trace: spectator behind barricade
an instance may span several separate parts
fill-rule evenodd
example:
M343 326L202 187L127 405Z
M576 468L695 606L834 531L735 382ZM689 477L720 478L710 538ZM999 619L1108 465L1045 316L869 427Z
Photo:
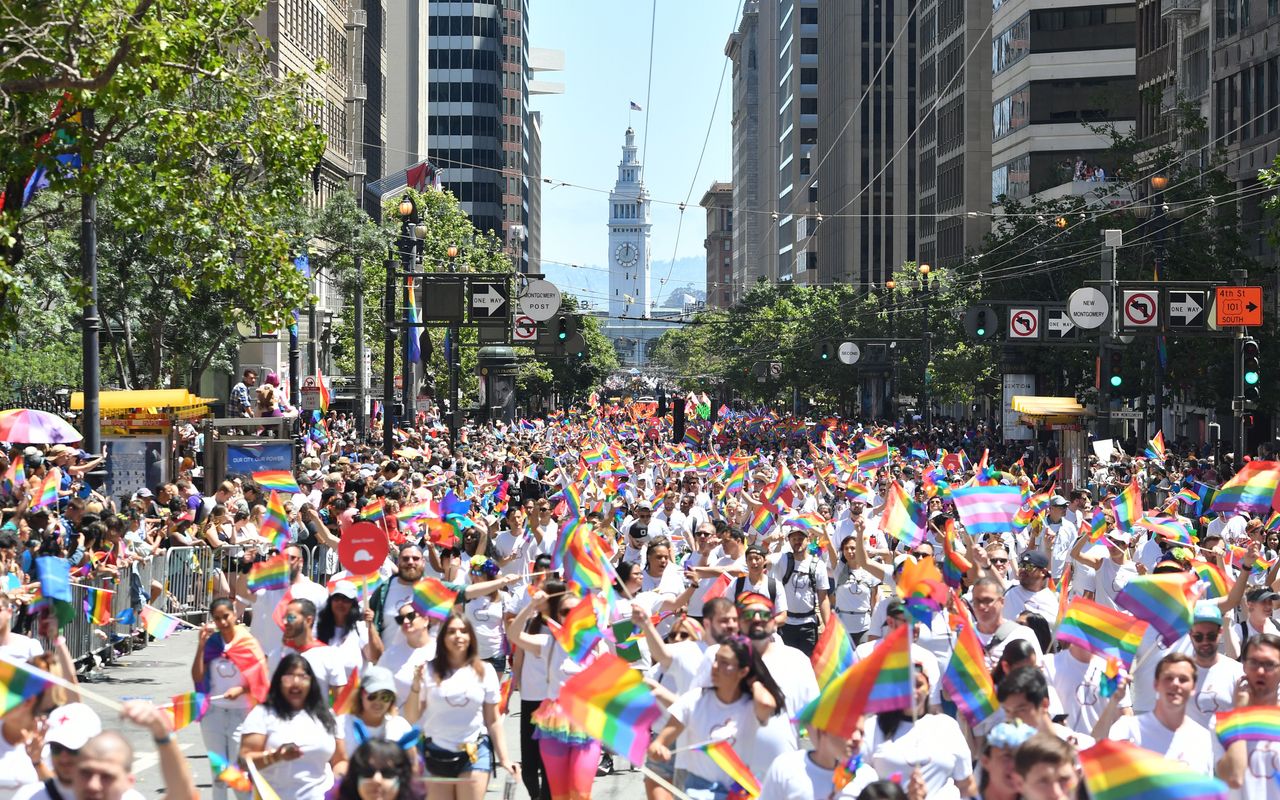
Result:
M397 742L378 739L370 739L359 746L351 756L337 791L337 800L413 800L415 793L413 783L413 766L410 755Z
M346 762L341 729L330 711L328 699L304 655L291 652L283 657L273 674L266 700L250 712L243 725L239 757L245 761L252 760L262 772L264 779L281 797L293 800L323 800L335 782L334 768Z

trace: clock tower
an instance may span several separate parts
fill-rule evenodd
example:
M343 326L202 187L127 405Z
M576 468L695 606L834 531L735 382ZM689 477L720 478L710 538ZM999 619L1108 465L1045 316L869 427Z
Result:
M609 236L608 254L610 269L609 294L609 314L615 321L619 317L646 317L650 311L650 230L649 195L643 181L643 165L638 161L634 130L628 127L615 186L610 195Z

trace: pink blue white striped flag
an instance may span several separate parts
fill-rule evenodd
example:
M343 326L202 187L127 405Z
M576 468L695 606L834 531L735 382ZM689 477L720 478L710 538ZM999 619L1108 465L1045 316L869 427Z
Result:
M1014 527L1013 519L1023 504L1021 490L1015 486L971 486L953 488L952 497L961 521L971 535L994 533L999 534L1012 531Z

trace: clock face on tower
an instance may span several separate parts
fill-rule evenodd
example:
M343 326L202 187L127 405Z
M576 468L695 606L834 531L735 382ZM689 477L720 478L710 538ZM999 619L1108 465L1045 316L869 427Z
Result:
M637 247L633 244L629 242L624 242L615 249L615 256L619 264L623 266L630 267L637 263L639 252Z

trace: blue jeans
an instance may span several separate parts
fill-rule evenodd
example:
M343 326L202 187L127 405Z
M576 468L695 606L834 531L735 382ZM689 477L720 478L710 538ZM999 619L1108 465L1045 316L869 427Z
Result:
M693 773L688 773L684 789L691 800L727 800L730 791L732 786L716 782L709 781Z

